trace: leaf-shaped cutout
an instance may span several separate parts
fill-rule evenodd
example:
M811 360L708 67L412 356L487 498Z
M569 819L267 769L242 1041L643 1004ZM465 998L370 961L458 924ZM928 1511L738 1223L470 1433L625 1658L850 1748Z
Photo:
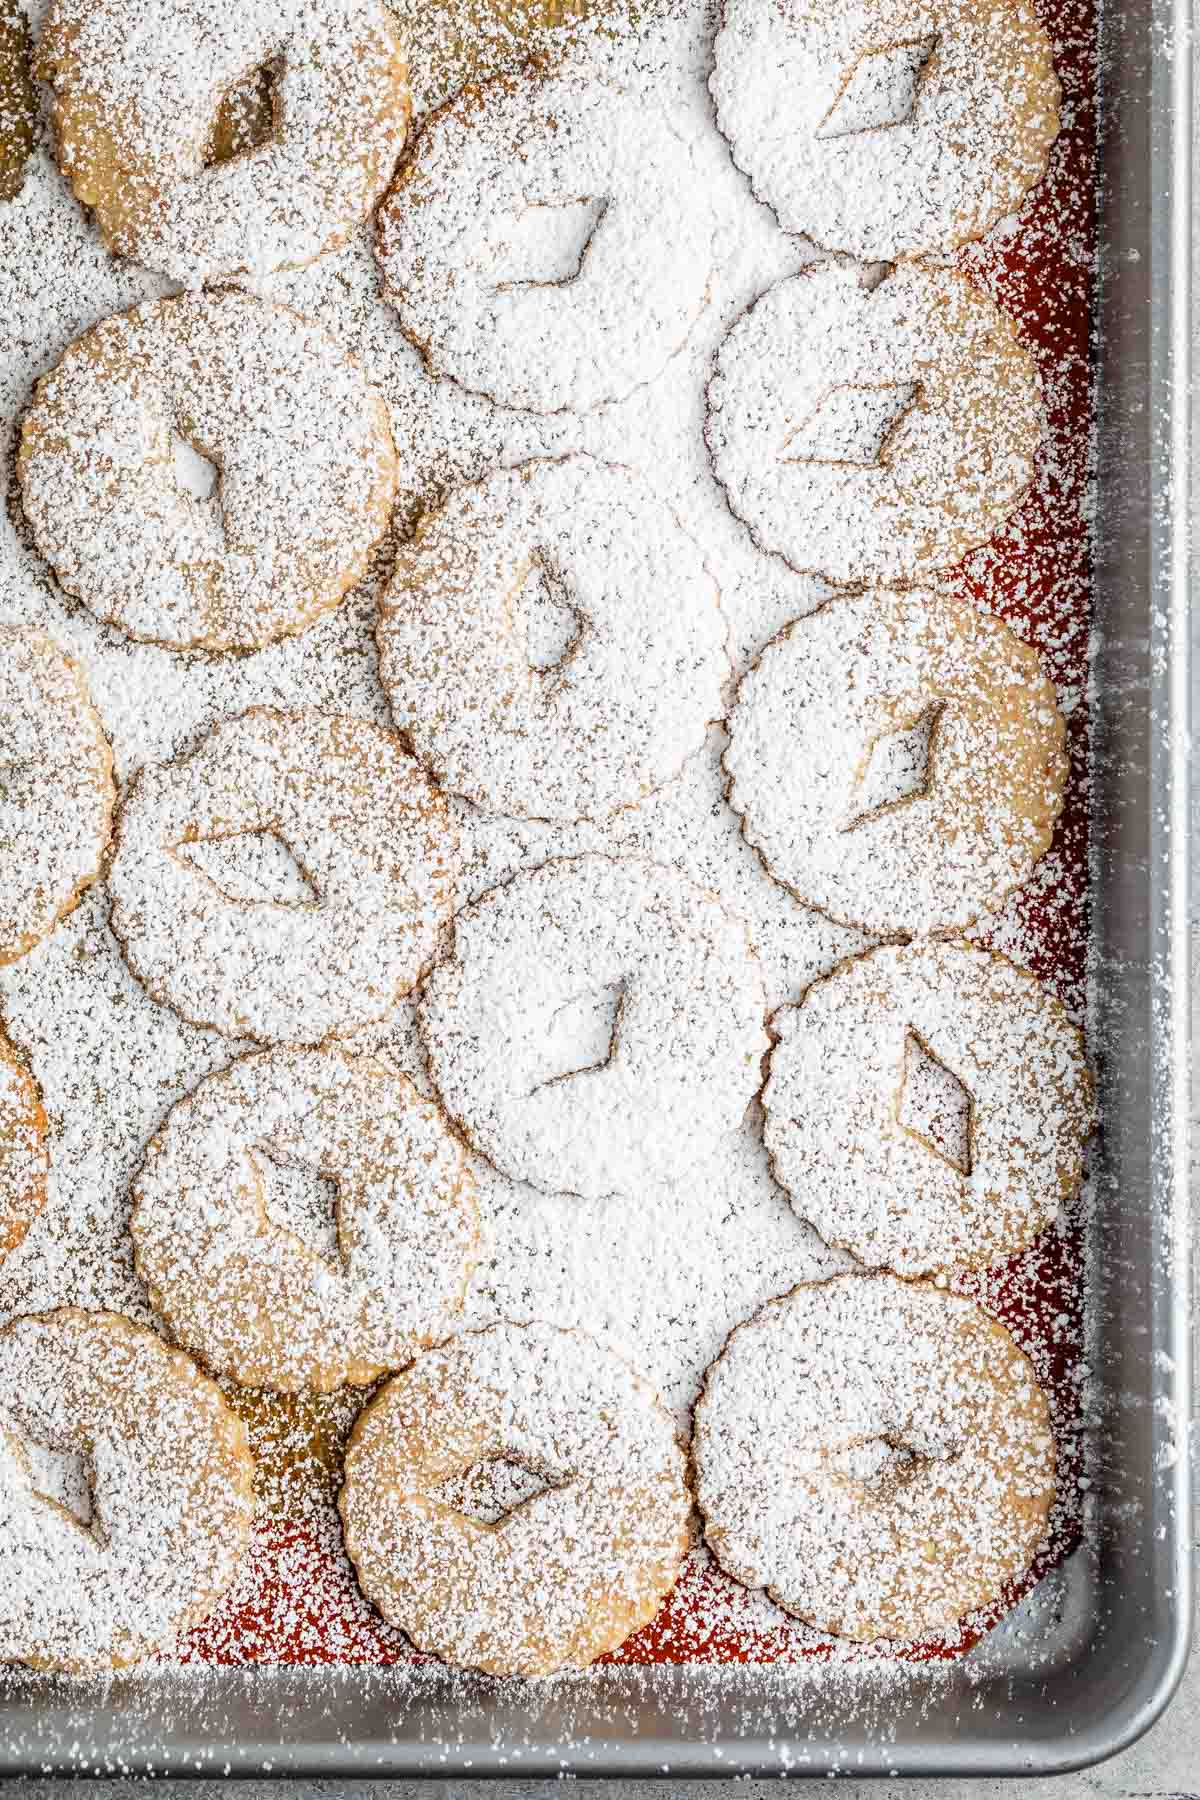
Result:
M912 114L920 84L938 39L935 33L866 48L845 75L831 104L816 129L815 137L824 140L895 127L907 121Z
M13 199L20 193L36 135L37 95L31 72L31 37L29 24L19 0L0 0L0 203Z
M212 129L205 166L212 167L249 153L272 141L278 125L278 85L282 76L282 58L276 56L250 71L222 98Z
M185 841L175 846L175 855L206 875L228 900L239 902L268 902L295 907L316 905L320 898L308 877L278 834L266 829L244 831L210 838Z
M269 1221L294 1235L336 1274L342 1274L345 1265L338 1224L338 1191L336 1183L305 1163L287 1156L275 1143L265 1140L253 1146L251 1154L262 1185L262 1199Z
M510 627L522 645L527 666L534 674L551 679L561 675L577 650L582 637L585 622L582 615L572 602L566 581L542 549L534 549L526 575L509 601Z
M176 483L181 491L202 503L211 502L219 506L220 472L218 466L207 457L188 439L179 434L171 434L171 462Z
M553 1084L604 1069L612 1060L617 1051L625 999L625 983L620 981L575 995L559 1007L549 1021L541 1042L541 1063L546 1072L533 1086L532 1093Z
M953 1071L939 1060L919 1033L910 1027L905 1038L903 1074L897 1105L897 1119L902 1129L962 1176L971 1175L974 1120L974 1101L969 1091Z
M910 381L874 384L841 383L827 390L814 410L786 439L780 459L786 462L852 465L862 467L880 466L889 440L917 401L921 383Z
M539 1493L563 1484L552 1480L518 1460L502 1457L476 1463L463 1473L449 1478L437 1487L437 1500L481 1525L497 1526Z
M81 1453L55 1448L47 1444L26 1439L23 1444L31 1491L71 1518L83 1529L92 1530L96 1523L94 1500L94 1472L87 1458Z
M607 198L585 196L527 202L520 210L499 216L489 233L489 252L496 291L505 292L551 286L565 286L577 279L583 269L587 254L607 209Z
M857 770L851 791L848 817L842 831L856 830L885 814L930 794L935 779L937 738L945 703L933 702L916 717L877 735L871 740Z

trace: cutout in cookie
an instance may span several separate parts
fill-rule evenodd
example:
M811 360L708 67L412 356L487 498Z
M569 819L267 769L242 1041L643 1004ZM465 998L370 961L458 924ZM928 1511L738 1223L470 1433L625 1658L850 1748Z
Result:
M894 1491L917 1474L932 1459L916 1451L908 1445L888 1435L856 1437L819 1455L814 1473L830 1476L880 1496Z
M223 514L220 495L220 467L181 434L171 434L171 458L177 484L182 491L198 503L210 504L223 533Z
M852 789L849 816L841 831L856 830L892 810L929 795L933 787L938 731L946 703L936 702L923 709L917 717L873 737L861 762Z
M905 1037L904 1068L897 1103L897 1119L902 1129L965 1178L973 1173L974 1099L959 1078L940 1061L917 1031L909 1027Z
M290 908L318 905L320 898L310 879L281 837L267 828L181 842L173 848L175 855L204 874L228 901L267 901Z
M937 42L937 33L865 49L847 72L830 107L813 134L823 140L895 127L911 119L921 81Z
M283 74L283 57L279 56L270 59L253 68L226 93L217 111L205 166L213 167L257 150L275 139L278 121L278 86Z
M544 677L560 677L581 645L585 623L583 615L572 602L565 577L551 562L546 552L539 548L534 550L530 570L518 591L512 608L514 628L524 634L526 662L530 670Z
M263 1205L271 1223L288 1231L324 1262L333 1274L340 1277L346 1273L348 1262L341 1239L339 1216L339 1193L337 1183L309 1164L289 1156L277 1146L265 1140L252 1145L250 1154L263 1184Z
M590 247L608 206L607 197L584 197L530 202L521 211L503 215L495 229L501 240L496 244L497 261L510 272L499 275L494 287L497 293L535 288L568 286L580 276Z
M814 412L786 437L780 460L785 462L851 465L865 468L881 466L890 439L917 401L922 383L916 381L874 384L840 384L829 389L820 400Z
M544 1045L545 1065L555 1071L535 1083L530 1093L536 1093L547 1086L604 1069L616 1054L628 983L623 980L574 996L560 1006L550 1019Z
M440 1486L437 1498L456 1512L477 1523L494 1529L500 1526L520 1508L540 1493L566 1485L566 1481L553 1479L516 1458L502 1456L477 1462L461 1474L450 1477Z
M100 1540L102 1536L94 1502L94 1472L87 1458L82 1454L56 1448L46 1443L23 1439L22 1443L29 1472L29 1487L36 1496L45 1500L81 1528Z

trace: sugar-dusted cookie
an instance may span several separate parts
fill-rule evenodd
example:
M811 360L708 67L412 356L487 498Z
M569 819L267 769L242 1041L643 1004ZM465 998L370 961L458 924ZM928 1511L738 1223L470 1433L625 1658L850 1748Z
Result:
M669 509L627 471L583 456L527 463L456 490L419 523L414 543L402 550L377 625L381 672L396 724L440 783L490 812L540 819L598 819L664 785L704 743L708 723L722 712L722 684L729 670L718 591L698 546Z
M313 1051L273 1050L248 1055L210 1077L174 1108L149 1147L133 1186L132 1234L136 1267L174 1338L214 1369L248 1385L292 1392L366 1383L449 1334L463 1299L477 1249L478 1215L463 1148L436 1107L420 1097L410 1081L381 1062L332 1046ZM285 1210L290 1178L305 1174L333 1185L334 1201L329 1234L324 1253L296 1231L300 1219Z
M671 870L642 860L589 855L552 861L490 892L455 916L453 954L434 968L420 992L417 1014L432 1075L445 1105L479 1151L506 1173L540 1188L597 1198L616 1193L635 1198L643 1181L686 1181L695 1164L737 1127L760 1084L766 1041L762 978L744 926L708 894Z
M771 1020L774 1043L764 1095L766 1142L774 1171L797 1211L832 1244L849 1250L863 1262L912 1277L959 1266L984 1266L1029 1244L1078 1188L1085 1143L1094 1122L1094 1093L1081 1035L1059 1002L1030 974L999 955L963 944L884 947L844 962Z
M739 685L724 761L731 803L771 873L805 903L875 935L928 934L964 928L1026 880L1050 842L1066 782L1065 725L1036 653L996 618L935 591L914 589L837 598L791 624L769 644Z
M762 549L778 554L797 570L820 573L837 582L914 581L957 560L992 534L1017 506L1029 486L1044 428L1041 391L1033 361L993 302L954 270L904 265L869 289L852 268L819 263L776 285L736 321L717 353L707 395L706 435L713 465L731 507Z
M499 75L467 88L426 120L378 213L377 248L385 289L397 307L402 327L435 376L445 376L504 405L543 413L588 411L655 378L685 339L704 305L714 258L714 222L690 125L586 71L530 69L516 76Z
M45 1203L48 1163L46 1135L47 1121L37 1084L5 1034L0 1028L0 1259L20 1244Z
M805 234L822 247L873 262L956 248L1016 210L1043 173L1059 126L1059 90L1047 33L1029 0L725 0L711 83L720 128L758 197L772 206L785 230Z
M363 576L371 549L386 529L396 485L396 460L385 403L328 333L289 310L231 291L150 302L97 324L71 345L55 369L40 380L24 421L17 459L24 508L39 546L63 586L103 619L135 638L178 649L249 650L302 630L330 609Z
M380 0L144 0L51 0L38 51L37 71L55 88L54 121L62 170L82 204L93 210L108 249L194 286L241 270L257 274L303 265L345 243L384 189L405 139L410 110L405 59L392 15Z
M453 909L457 842L442 797L394 734L356 718L313 711L285 712L255 708L213 727L190 756L139 772L122 805L109 881L113 901L112 924L133 972L154 997L193 1022L265 1042L315 1044L379 1018L415 984L436 953L441 932ZM286 901L231 892L198 858L233 841L248 848L267 842L291 854L293 883Z
M685 1458L668 1415L650 1387L609 1350L583 1333L544 1325L500 1325L465 1335L427 1353L388 1383L359 1416L348 1447L340 1505L348 1550L367 1598L418 1647L455 1664L499 1675L538 1676L588 1665L648 1622L677 1577L688 1541L690 1507Z
M0 1332L0 1659L78 1675L133 1663L209 1615L234 1577L253 1523L253 1469L244 1426L228 1408L218 1388L184 1353L169 1349L152 1333L115 1314L67 1309L17 1319Z
M36 136L37 100L30 70L31 35L22 0L0 0L0 203L15 198L23 186L27 164Z
M1043 1539L1055 1490L1055 1453L1046 1400L1031 1364L1005 1329L964 1296L888 1276L852 1273L798 1286L735 1329L708 1374L696 1409L693 1447L698 1499L708 1543L724 1570L822 1631L858 1640L912 1640L938 1633L1000 1596L1006 1584L1027 1569Z
M0 625L0 965L13 962L42 940L73 907L97 875L111 834L115 795L112 755L99 717L92 706L83 672L52 640L40 632L13 625Z

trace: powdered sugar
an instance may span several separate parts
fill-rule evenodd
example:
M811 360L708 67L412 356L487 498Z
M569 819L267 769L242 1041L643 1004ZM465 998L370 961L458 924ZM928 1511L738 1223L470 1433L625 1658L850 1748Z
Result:
M711 83L720 127L759 195L774 207L784 228L870 263L953 248L1014 212L1042 173L1058 128L1058 87L1046 32L1022 0L770 0L726 0Z
M45 1112L31 1075L0 1030L0 1257L20 1243L45 1202L48 1161Z
M771 643L742 681L730 720L731 741L725 756L732 804L773 874L803 900L880 935L939 932L964 927L1019 885L1048 848L1066 782L1065 727L1035 654L997 619L934 592L914 590L835 600L797 622Z
M996 955L964 945L882 948L844 964L809 990L800 1006L775 1014L769 1078L764 1091L765 1139L774 1169L796 1208L828 1241L848 1247L862 1262L911 1276L960 1265L983 1265L1026 1246L1074 1193L1081 1177L1083 1148L1094 1119L1092 1086L1080 1033L1033 976ZM971 1106L965 1151L961 1161L906 1116L904 1085L913 1051L936 1060L963 1088Z
M348 1382L365 1383L453 1331L477 1248L477 1213L461 1149L436 1108L419 1098L409 1081L376 1062L333 1047L311 1052L271 1051L245 1058L208 1080L173 1112L150 1145L134 1186L131 1229L138 1272L176 1339L203 1357L205 1365L255 1387L328 1389ZM321 1175L336 1186L335 1241L324 1258L270 1212L273 1164Z
M582 457L532 463L454 493L437 512L422 518L413 547L402 550L378 620L381 673L396 723L440 782L489 811L532 818L599 818L665 784L703 744L708 722L722 711L728 662L717 591L698 547L673 516L626 471Z

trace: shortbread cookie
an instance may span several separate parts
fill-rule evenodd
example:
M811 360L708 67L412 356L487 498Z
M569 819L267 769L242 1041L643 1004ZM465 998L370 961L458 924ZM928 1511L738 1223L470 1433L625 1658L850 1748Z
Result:
M249 650L307 628L363 577L370 551L387 527L396 485L396 461L385 404L331 337L295 313L233 292L154 301L102 322L71 344L58 366L40 381L22 428L18 462L24 508L38 545L63 585L100 617L133 637L178 649Z
M1055 1489L1055 1453L1046 1400L1033 1368L1007 1331L971 1300L928 1285L854 1272L797 1287L734 1330L708 1374L696 1410L693 1448L699 1504L709 1545L724 1570L822 1631L857 1640L913 1640L947 1630L967 1614L1000 1598L1006 1584L1027 1569L1044 1538Z
M582 455L497 472L482 483L460 488L420 522L414 543L402 552L378 621L381 674L396 724L439 782L490 812L546 820L600 819L668 782L704 743L708 723L722 713L722 684L729 671L718 591L698 546L668 509L628 472Z
M47 1121L37 1084L4 1033L0 1029L0 1258L19 1246L45 1203L48 1166Z
M394 734L349 716L255 708L212 729L189 757L140 771L122 804L110 877L112 924L133 972L154 997L192 1022L261 1041L311 1045L378 1019L415 984L437 951L441 932L453 909L457 840L442 798ZM193 858L210 842L277 840L292 856L308 887L299 900L235 898Z
M184 1353L170 1350L152 1333L115 1314L67 1309L18 1319L0 1333L0 1659L78 1675L133 1663L209 1615L234 1577L252 1528L254 1471L244 1426L229 1409L216 1385Z
M410 109L405 58L393 19L382 0L236 0L52 0L39 47L37 70L55 89L54 119L60 164L79 201L93 210L107 248L193 286L242 270L256 274L301 266L345 243L386 186L406 136ZM265 104L267 135L239 149L242 135L219 131L223 111L255 113Z
M0 625L0 966L15 961L46 936L73 907L98 874L111 833L115 795L112 754L99 717L92 706L83 672L52 640L40 632L13 625Z
M1093 1086L1080 1033L1056 998L1004 957L963 944L885 947L844 962L771 1020L774 1043L764 1095L765 1139L774 1171L797 1211L832 1245L849 1250L864 1263L913 1277L958 1266L981 1267L1028 1246L1079 1185L1085 1143L1094 1122Z
M1059 124L1059 90L1047 32L1026 0L726 0L711 82L719 126L758 197L772 206L785 230L802 233L824 248L873 262L953 248L980 235L1017 208L1045 170Z
M431 1072L445 1105L481 1153L507 1174L540 1188L597 1198L616 1193L635 1198L644 1181L679 1182L738 1125L760 1084L766 1041L762 978L744 926L708 894L669 869L648 862L589 855L550 862L494 890L455 916L453 955L433 969L419 996L418 1015Z
M992 615L928 589L836 599L785 628L740 683L724 759L731 803L771 873L803 902L874 935L928 934L964 928L1025 881L1049 845L1066 783L1065 725L1036 653Z
M137 1270L176 1341L243 1384L290 1392L366 1383L449 1334L462 1303L478 1243L478 1214L463 1148L436 1107L420 1097L410 1080L381 1063L334 1046L313 1051L273 1050L249 1055L210 1077L174 1108L150 1144L133 1188L132 1236ZM336 1194L325 1253L304 1239L286 1210L289 1171L332 1183Z
M733 509L760 548L780 555L796 570L823 574L836 582L912 581L957 561L992 534L1019 504L1031 481L1045 418L1035 364L993 302L955 271L906 264L869 289L852 268L821 263L770 288L734 325L718 351L708 390L706 435L716 474Z
M36 132L37 100L30 74L30 31L21 0L0 0L0 203L14 198L21 191Z
M504 405L538 412L587 411L656 377L685 339L706 301L713 260L713 219L689 125L585 71L542 72L533 68L515 77L501 75L465 89L426 121L378 214L377 250L386 291L397 307L402 327L436 377L447 377Z
M426 1354L386 1385L358 1418L348 1447L340 1505L347 1548L366 1596L420 1648L455 1664L499 1675L532 1677L589 1665L648 1622L676 1580L687 1545L690 1508L685 1459L670 1419L651 1388L610 1351L582 1333L549 1326L500 1324L465 1336Z

